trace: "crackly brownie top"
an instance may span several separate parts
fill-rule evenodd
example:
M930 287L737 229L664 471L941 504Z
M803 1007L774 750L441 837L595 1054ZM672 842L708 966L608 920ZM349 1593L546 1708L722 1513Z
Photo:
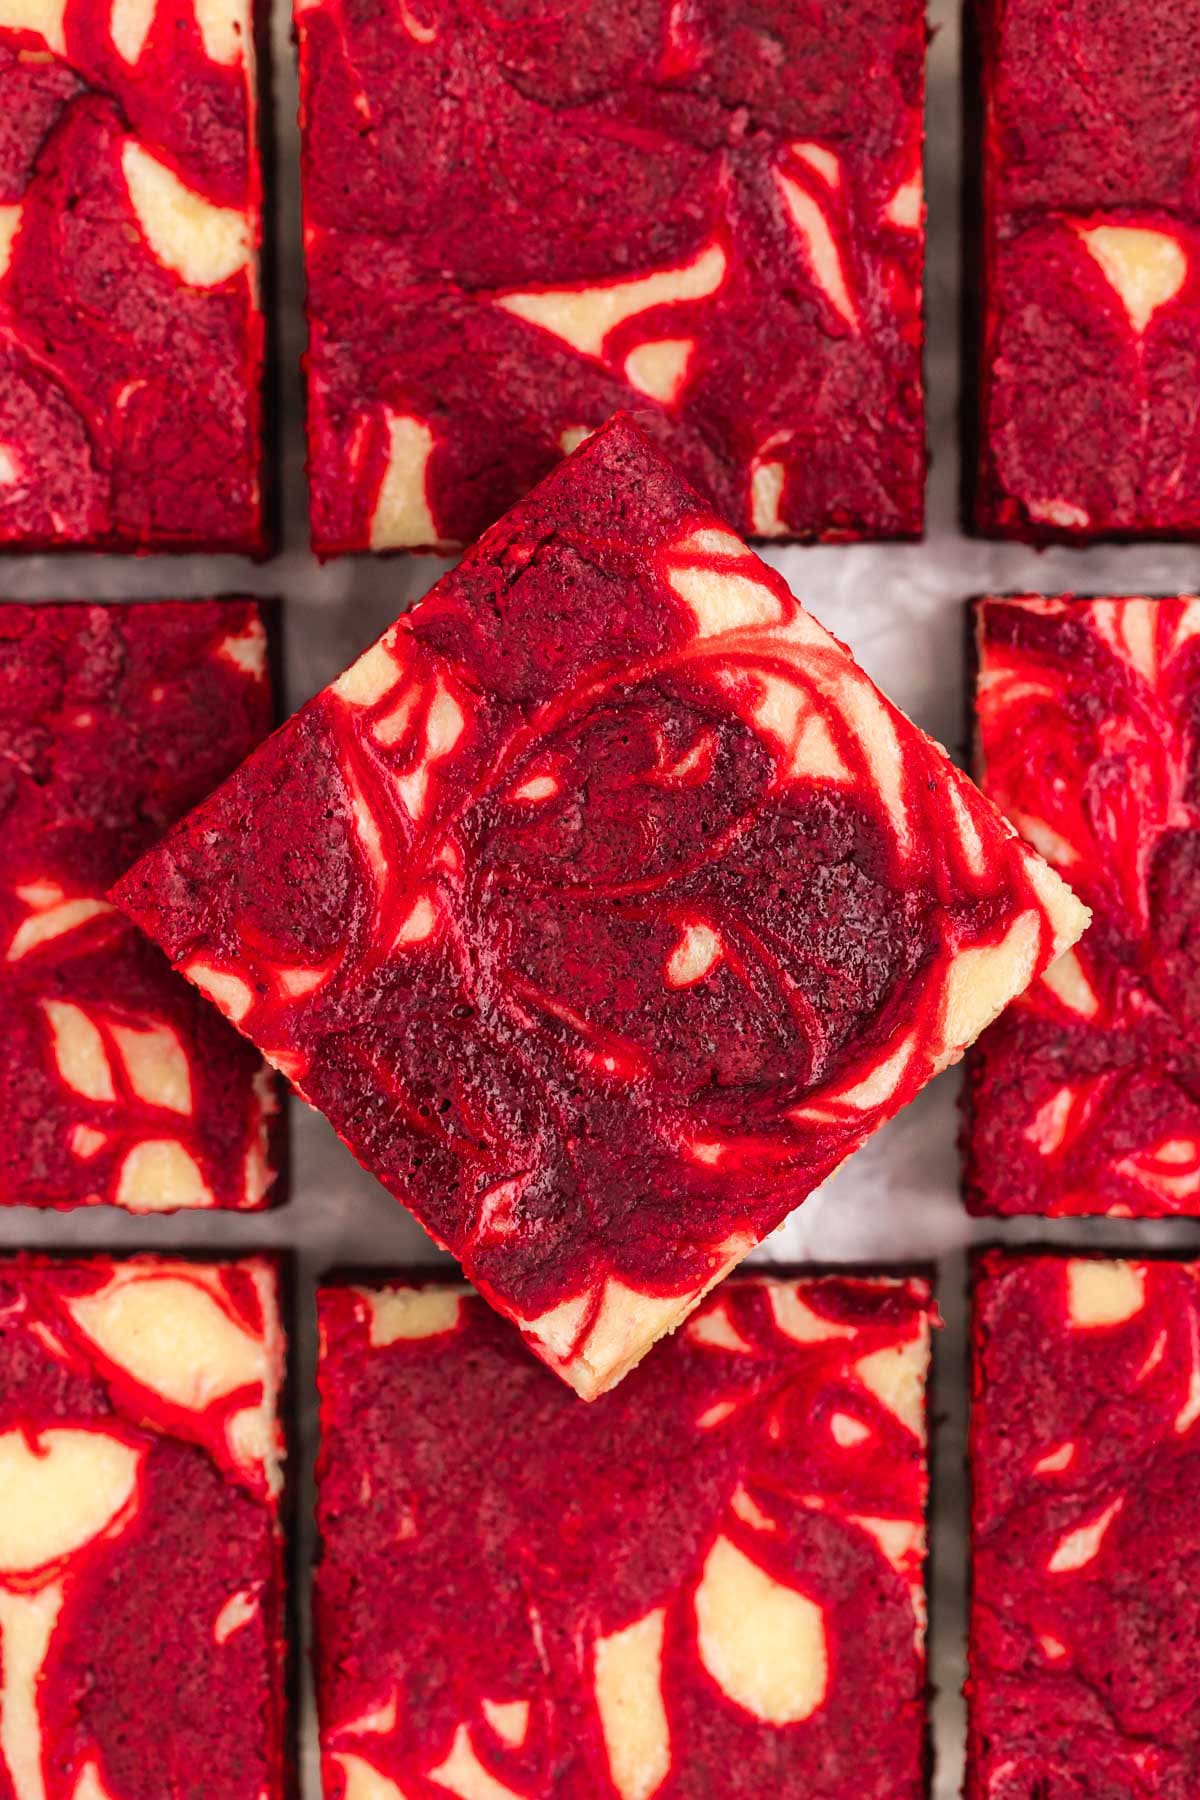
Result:
M328 1791L396 1800L434 1781L458 1794L676 1800L796 1793L845 1794L859 1800L915 1800L923 1793L925 1377L932 1310L927 1284L916 1279L735 1279L617 1390L585 1409L529 1357L475 1295L448 1288L327 1288L320 1293L322 1425L318 1515L324 1543L317 1584L317 1671Z
M257 408L259 326L252 322L260 185L253 143L253 51L248 0L114 0L5 0L0 24L0 541L237 542L252 548L258 537Z
M119 901L279 1065L496 1301L536 1330L542 1353L605 1378L805 1195L978 1030L1083 923L1083 913L933 743L903 719L769 569L711 515L627 421L618 421L585 447L121 883Z
M0 1021L7 1052L0 1070L0 1202L55 1206L111 1201L141 1211L186 1206L257 1206L271 1181L270 1121L276 1103L259 1061L104 899L106 886L259 743L271 723L265 637L257 608L249 602L188 601L133 606L9 605L0 608Z
M1200 527L1200 446L1183 396L1194 388L1200 368L1200 80L1190 48L1200 27L1200 0L1148 15L1126 5L1100 10L1085 0L979 0L983 62L983 208L987 234L979 481L975 501L976 521L989 533L1037 541L1131 535L1194 536Z
M1100 11L1091 0L982 0L985 55L990 63L988 134L993 192L997 202L1014 212L1042 206L1086 209L1133 203L1196 214L1200 195L1200 75L1193 52L1200 30L1200 0L1188 0L1148 13L1128 0Z
M222 1800L282 1796L281 1583L276 1508L281 1442L275 1411L283 1358L275 1271L261 1259L219 1265L98 1258L58 1262L26 1257L0 1265L0 1793L60 1800L161 1800L162 1793L199 1794Z
M26 921L32 905L13 898L19 886L65 884L69 895L98 894L247 755L271 726L264 625L253 602L192 600L131 605L5 605L0 611L0 860L4 924L12 931ZM37 935L44 942L53 934L43 927Z
M1081 1793L1105 1800L1152 1794L1160 1800L1187 1800L1200 1782L1200 1739L1193 1700L1200 1520L1196 1499L1200 1378L1197 1267L1189 1263L992 1255L983 1260L976 1287L977 1342L972 1437L975 1549L972 1637L972 1800L1062 1800Z
M540 7L518 0L488 10L453 0L413 0L400 7L321 0L298 9L304 100L304 182L312 337L315 531L328 548L473 538L534 483L580 435L623 407L645 406L650 430L735 528L769 535L919 531L924 458L920 380L922 229L921 144L925 22L921 0L842 0L814 11L773 0L713 0L686 8L661 0Z
M991 248L988 277L989 308L984 386L984 523L1009 534L1073 538L1120 533L1194 534L1200 521L1200 442L1178 397L1194 385L1200 365L1200 229L1188 218L1138 207L1101 211L1056 212L1002 223Z
M1026 838L1052 863L1093 910L1088 935L1016 1004L982 1044L975 1088L977 1146L972 1184L1003 1210L1146 1213L1194 1210L1200 1202L1200 942L1197 873L1200 868L1200 603L1194 599L1026 597L987 600L978 608L979 672L977 704L982 786Z

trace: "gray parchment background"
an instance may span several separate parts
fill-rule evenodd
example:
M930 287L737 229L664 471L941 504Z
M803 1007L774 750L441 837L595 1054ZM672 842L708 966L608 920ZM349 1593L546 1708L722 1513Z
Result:
M934 459L927 540L921 545L786 549L767 554L808 606L855 651L866 668L918 723L954 747L962 736L961 601L973 592L1021 589L1170 593L1196 587L1198 552L1178 545L1035 553L1018 546L970 543L956 523L958 343L959 30L953 0L933 0L927 155L929 230L927 378ZM965 1520L961 1465L965 1418L964 1323L965 1250L973 1238L1045 1239L1125 1246L1140 1242L1181 1250L1200 1246L1200 1225L1079 1224L980 1231L958 1206L955 1140L957 1075L944 1075L800 1210L758 1257L850 1261L938 1259L944 1329L937 1343L932 1668L935 1684L936 1800L953 1800L961 1778ZM287 711L338 673L399 612L425 592L445 566L436 559L347 560L320 568L307 550L299 358L304 338L296 154L296 83L287 0L275 0L277 205L280 210L277 348L282 362L283 553L261 568L237 558L19 558L0 563L0 596L7 599L146 598L243 592L284 598ZM322 1268L340 1260L387 1267L434 1260L423 1232L339 1144L321 1118L292 1103L293 1188L290 1205L268 1216L189 1215L132 1220L107 1208L62 1217L19 1208L0 1214L0 1247L189 1248L232 1252L262 1245L291 1247L299 1256L293 1373L302 1416L295 1466L302 1531L300 1567L307 1565L314 1421L312 1283ZM303 1674L304 1800L320 1800L307 1668Z

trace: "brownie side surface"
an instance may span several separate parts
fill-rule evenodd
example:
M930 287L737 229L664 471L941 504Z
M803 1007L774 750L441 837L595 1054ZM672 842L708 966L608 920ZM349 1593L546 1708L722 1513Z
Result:
M220 780L266 735L271 713L264 630L257 607L248 602L187 601L128 606L6 604L0 611L0 1011L7 1053L0 1068L0 1203L59 1207L111 1201L139 1212L191 1207L257 1208L268 1200L278 1159L278 1103L272 1079L254 1053L103 898L109 883Z
M916 1800L925 1792L924 1511L926 1488L924 1386L933 1311L927 1284L914 1278L735 1279L709 1300L670 1343L612 1394L583 1410L468 1289L328 1286L319 1293L321 1416L316 1668L326 1790L397 1796L432 1779L459 1791L699 1800L717 1779L726 1796L842 1791L865 1800Z

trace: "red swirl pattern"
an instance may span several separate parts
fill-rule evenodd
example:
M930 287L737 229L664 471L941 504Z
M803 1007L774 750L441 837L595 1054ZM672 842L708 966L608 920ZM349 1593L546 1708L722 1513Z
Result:
M1200 233L1195 222L1137 208L1008 222L992 248L989 276L977 522L987 534L1031 541L1082 541L1122 535L1190 538L1200 529L1200 439L1176 398L1200 377ZM1113 257L1091 248L1111 243L1136 246Z
M112 0L6 0L0 18L0 547L264 550L260 385L264 335L257 267L261 222L253 0Z
M195 1789L198 1769L211 1800L283 1800L285 1792L283 1557L279 1512L281 1435L277 1407L284 1362L277 1271L266 1258L219 1264L146 1258L61 1261L26 1257L0 1262L0 1800L154 1800Z
M924 1513L927 1487L924 1388L934 1310L922 1279L735 1279L615 1393L584 1410L538 1367L477 1297L460 1288L326 1288L320 1292L322 1428L318 1503L322 1548L316 1591L317 1677L325 1790L331 1800L393 1800L436 1790L501 1800L695 1800L822 1792L870 1800L917 1800L925 1793Z
M313 540L320 553L472 541L581 439L618 410L638 408L648 428L715 510L744 534L839 539L920 534L925 466L921 357L924 232L922 125L926 23L920 0L828 0L820 10L774 1L591 0L590 5L401 0L387 7L309 0L299 7Z
M974 518L986 534L1038 542L1127 536L1194 538L1200 526L1200 440L1190 399L1200 371L1200 168L1194 155L1200 91L1189 49L1200 26L1198 0L1157 12L1150 30L1136 7L1119 4L1101 20L1090 0L980 0L972 13L980 90L970 110L981 140L979 393Z
M905 721L772 573L696 499L631 424L619 420L591 441L119 885L118 901L277 1064L545 1355L586 1393L606 1384L941 1067L1082 927L1083 913L931 741Z
M986 600L979 609L978 719L982 785L990 796L1091 907L1095 920L1086 938L982 1039L971 1061L967 1131L969 1205L978 1212L1152 1215L1195 1212L1200 1206L1200 1065L1194 1044L1200 1009L1197 900L1200 865L1200 603L1191 599L1020 599Z
M1200 1547L1195 1504L1200 1418L1200 1269L1192 1262L1134 1262L996 1254L983 1257L976 1275L971 1463L974 1495L967 1800L1007 1800L1084 1795L1124 1800L1186 1800L1200 1782L1200 1736L1194 1703L1194 1654L1200 1622L1196 1576Z
M262 740L272 718L265 635L258 609L250 603L190 601L118 607L43 604L0 608L0 1025L6 1053L0 1066L0 1204L63 1208L110 1203L141 1213L190 1208L258 1209L269 1202L280 1152L277 1083L259 1059L103 898L109 882Z

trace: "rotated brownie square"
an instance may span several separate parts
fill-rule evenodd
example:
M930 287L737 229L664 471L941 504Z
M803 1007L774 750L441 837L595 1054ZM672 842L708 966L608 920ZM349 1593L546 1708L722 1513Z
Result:
M888 703L848 654L627 420L615 420L481 539L460 565L120 881L117 901L266 1054L552 1365L588 1397L611 1385L887 1118L904 1105L1084 929L1087 912L938 748Z

